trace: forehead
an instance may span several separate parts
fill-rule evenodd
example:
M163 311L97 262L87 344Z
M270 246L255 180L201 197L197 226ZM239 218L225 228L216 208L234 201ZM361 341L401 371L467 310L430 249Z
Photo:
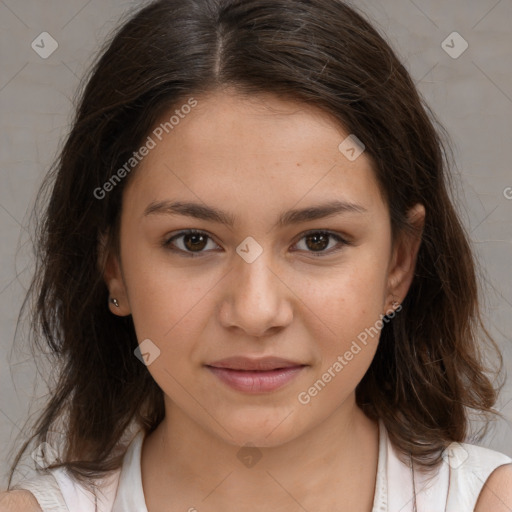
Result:
M224 91L196 97L197 105L192 109L180 109L179 104L164 114L154 128L168 126L161 135L161 140L152 135L155 145L143 159L126 191L133 198L148 201L162 200L178 196L206 200L212 198L221 203L257 204L282 206L283 202L314 201L336 198L357 201L367 207L382 201L370 158L364 152L354 160L349 160L338 147L350 134L331 116L317 108L302 102L281 99L269 94L247 97ZM168 122L177 109L182 115L174 117L172 126Z

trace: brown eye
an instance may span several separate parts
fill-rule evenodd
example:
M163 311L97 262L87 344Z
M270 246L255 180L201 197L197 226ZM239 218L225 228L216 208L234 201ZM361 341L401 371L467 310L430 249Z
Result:
M163 246L171 251L180 253L186 256L199 256L219 247L207 233L197 230L186 230L180 232L163 242ZM299 242L305 241L305 248L299 250L309 253L314 256L325 256L338 251L345 245L350 245L350 243L337 234L325 231L311 231L304 234ZM214 247L207 248L210 241ZM336 243L331 244L332 240Z
M306 241L306 245L313 251L323 251L329 244L329 240L330 236L323 233L319 233L317 234L312 234L305 237ZM310 241L310 246L309 244Z
M207 238L202 234L191 233L191 234L184 235L183 240L185 247L190 250L203 250L206 245Z
M305 240L305 249L300 249L313 254L315 256L320 256L327 255L340 250L343 245L350 245L347 241L338 235L330 232L322 231L313 231L306 233L299 241ZM332 245L330 250L326 251L330 244L330 240L335 240L334 249Z
M197 230L187 230L179 233L166 240L163 245L173 251L180 252L190 255L194 255L194 253L201 254L207 246L210 240L216 247L216 245L208 234ZM175 241L179 241L179 243L175 243Z

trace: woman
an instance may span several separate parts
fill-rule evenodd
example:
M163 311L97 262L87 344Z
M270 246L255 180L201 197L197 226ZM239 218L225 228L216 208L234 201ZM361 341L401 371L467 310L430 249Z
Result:
M44 450L35 457L48 471L16 486L6 500L28 500L23 509L131 512L264 510L497 511L512 508L512 458L465 442L469 427L468 410L491 413L497 394L481 360L480 318L473 255L450 198L444 145L408 73L383 38L356 12L338 0L199 0L159 0L144 8L121 27L98 61L85 88L74 123L48 187L52 193L41 228L39 268L32 289L37 298L36 325L61 365L61 378L34 432ZM15 502L6 510L21 510Z

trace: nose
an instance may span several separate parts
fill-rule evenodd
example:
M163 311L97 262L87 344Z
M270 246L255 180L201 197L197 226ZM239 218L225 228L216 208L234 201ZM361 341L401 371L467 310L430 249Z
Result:
M293 293L279 273L271 268L271 264L265 250L255 261L249 263L237 256L232 270L229 274L219 313L221 324L228 329L239 329L249 336L262 337L272 334L290 324L293 317L293 309L292 305Z

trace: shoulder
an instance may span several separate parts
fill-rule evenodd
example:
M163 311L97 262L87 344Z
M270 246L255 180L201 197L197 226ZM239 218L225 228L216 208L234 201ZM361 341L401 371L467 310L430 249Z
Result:
M446 461L450 467L449 482L448 510L461 510L460 503L465 504L463 510L473 510L477 512L510 512L512 508L512 458L500 452L487 448L475 445L463 443L452 443L446 451Z
M495 469L484 484L476 505L475 512L509 512L512 508L512 463L508 463Z
M449 465L453 473L457 469L459 474L472 473L476 476L481 478L485 476L482 483L486 480L493 471L500 466L512 463L512 458L500 452L481 446L465 443L452 442L445 451L443 458Z
M26 490L14 490L12 491L0 492L0 512L42 512L37 500L31 492Z

